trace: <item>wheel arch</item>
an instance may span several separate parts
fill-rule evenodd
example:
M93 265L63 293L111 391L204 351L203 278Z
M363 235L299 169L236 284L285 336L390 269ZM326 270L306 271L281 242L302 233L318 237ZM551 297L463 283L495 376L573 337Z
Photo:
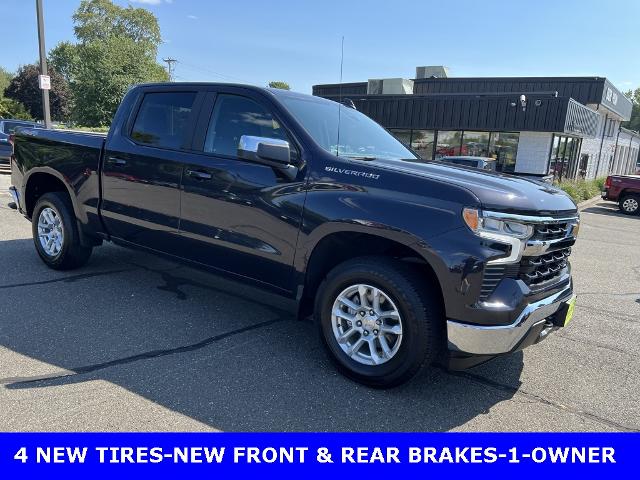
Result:
M322 234L316 236L306 251L298 270L302 272L299 283L299 299L298 314L300 318L304 318L312 313L317 290L328 272L343 262L353 258L369 256L381 256L394 258L410 264L422 273L425 280L437 287L438 293L444 307L443 289L439 279L439 274L446 269L443 262L419 240L406 232L372 229L357 225L350 225L347 229L343 223L338 230L325 225Z

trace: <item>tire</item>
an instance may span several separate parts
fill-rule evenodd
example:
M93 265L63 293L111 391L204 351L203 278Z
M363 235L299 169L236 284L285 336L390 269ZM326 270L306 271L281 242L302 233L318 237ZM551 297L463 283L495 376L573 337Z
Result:
M339 370L353 380L375 388L388 388L396 386L409 380L424 366L432 364L437 358L442 342L445 321L438 288L424 280L424 276L405 263L384 257L363 257L348 261L335 267L329 274L318 290L315 305L315 316L322 342ZM365 303L373 305L374 289L378 290L380 315L369 307L363 308L361 299L364 293ZM350 301L359 311L344 305L345 300ZM336 306L347 316L334 314ZM399 313L399 321L390 312L395 309ZM358 284L365 290L357 289ZM383 349L383 340L387 348Z
M81 245L74 211L70 199L65 193L57 192L51 192L43 195L38 199L32 215L32 231L35 247L40 257L46 265L53 269L60 270L68 270L80 267L87 262L92 252L92 248Z
M640 195L636 194L626 194L620 199L619 204L619 208L624 214L629 215L638 215L640 212Z

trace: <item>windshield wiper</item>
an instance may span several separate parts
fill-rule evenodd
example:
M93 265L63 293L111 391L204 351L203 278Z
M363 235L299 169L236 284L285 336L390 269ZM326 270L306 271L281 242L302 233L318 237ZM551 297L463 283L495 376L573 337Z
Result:
M351 159L359 160L372 161L377 159L378 158L374 156L358 155L346 155L344 154L339 156L345 157Z

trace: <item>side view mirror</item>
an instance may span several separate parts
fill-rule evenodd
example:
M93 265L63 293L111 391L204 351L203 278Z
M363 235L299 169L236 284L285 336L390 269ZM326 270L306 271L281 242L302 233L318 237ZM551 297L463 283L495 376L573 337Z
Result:
M287 168L291 163L291 155L289 142L284 140L265 137L242 135L239 142L237 156L240 158L265 164L280 168Z

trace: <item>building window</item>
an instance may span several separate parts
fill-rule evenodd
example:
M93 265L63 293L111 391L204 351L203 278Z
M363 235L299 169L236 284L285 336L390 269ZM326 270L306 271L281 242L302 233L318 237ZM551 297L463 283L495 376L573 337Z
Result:
M501 132L493 132L490 139L488 156L497 160L496 170L508 173L514 172L515 168L516 156L519 139L519 133Z
M484 132L464 131L463 136L461 154L465 155L483 157L489 157L489 150L490 132Z
M435 159L439 159L446 156L453 156L461 154L462 131L437 131L437 146L435 152Z
M410 146L411 144L411 130L397 129L389 129L390 133L392 133L396 138L398 140L406 146Z
M433 160L434 150L434 146L435 132L426 130L413 130L411 142L411 147L422 159L429 160Z
M549 174L553 176L555 180L560 181L564 178L574 178L578 172L578 169L582 170L582 166L578 167L578 155L581 145L581 141L579 138L564 136L554 135L553 145L550 156L549 167Z

